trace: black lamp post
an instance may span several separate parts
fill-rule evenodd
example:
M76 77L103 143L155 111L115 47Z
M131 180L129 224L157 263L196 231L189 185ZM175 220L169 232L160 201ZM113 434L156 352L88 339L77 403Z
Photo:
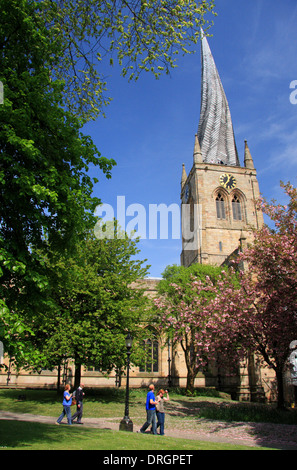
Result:
M171 357L170 350L171 346L170 339L168 339L168 387L170 388L172 383L171 370Z
M125 415L123 419L122 419L120 423L119 430L128 431L134 432L133 431L133 423L131 419L129 417L129 377L130 361L130 357L132 345L132 337L130 333L128 333L128 334L125 341L126 341L127 354L127 372L126 389L125 410Z

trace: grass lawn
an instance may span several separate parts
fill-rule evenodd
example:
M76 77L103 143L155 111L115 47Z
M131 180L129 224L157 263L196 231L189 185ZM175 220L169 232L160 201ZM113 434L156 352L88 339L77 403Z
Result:
M164 436L155 436L132 433L126 432L65 425L58 426L50 424L20 421L0 420L0 448L10 450L108 450L182 450L241 449L245 447L186 439L180 439ZM207 391L207 396L187 397L174 389L170 394L170 401L167 405L166 420L168 427L182 429L186 422L190 427L200 418L227 421L252 421L297 424L297 417L296 410L290 410L282 414L273 407L266 405L257 405L250 403L241 403L232 401L225 396L221 396L214 391ZM62 393L46 390L26 390L0 389L0 409L4 411L42 415L56 418L60 415L62 408ZM124 415L125 389L112 389L86 390L84 409L84 418L110 418L118 424ZM145 419L145 413L144 406L146 394L146 389L130 391L130 415L134 424L134 429L139 429ZM25 396L23 402L17 398L21 395Z
M131 439L131 434L127 432L78 427L76 426L59 426L40 423L34 423L19 421L0 420L0 450L76 450L116 450L119 452L123 450L140 451L139 450L161 451L174 450L178 451L203 450L239 450L252 449L244 446L234 446L226 444L222 444L203 442L185 439L172 438L164 436L142 435L133 433L133 439Z

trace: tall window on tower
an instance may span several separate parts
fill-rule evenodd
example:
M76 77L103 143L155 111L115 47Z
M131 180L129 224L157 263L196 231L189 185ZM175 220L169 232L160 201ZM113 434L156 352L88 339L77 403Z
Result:
M226 218L225 203L224 199L221 193L218 193L217 197L216 198L216 204L217 218L220 219L224 219Z
M240 200L237 195L235 195L232 200L232 205L233 219L236 220L242 220L242 216L241 205Z

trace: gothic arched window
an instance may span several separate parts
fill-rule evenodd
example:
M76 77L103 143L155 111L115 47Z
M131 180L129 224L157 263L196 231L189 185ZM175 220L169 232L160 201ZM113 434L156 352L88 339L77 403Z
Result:
M226 219L225 202L223 197L221 193L218 193L217 197L216 198L216 206L217 218L220 219Z
M232 205L233 219L236 220L242 220L242 217L241 204L240 200L237 195L235 195L232 200Z
M145 354L145 357L144 364L140 366L139 371L142 372L158 372L159 370L159 344L157 340L155 339L150 339L143 341L143 346Z

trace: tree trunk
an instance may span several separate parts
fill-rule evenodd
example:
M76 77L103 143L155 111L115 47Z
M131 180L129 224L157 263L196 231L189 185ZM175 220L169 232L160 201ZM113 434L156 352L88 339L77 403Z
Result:
M75 390L80 384L81 380L81 364L78 364L76 361L75 364L75 377L74 386Z
M198 371L194 364L193 352L191 349L191 343L189 347L189 343L190 342L186 341L186 346L185 346L183 341L181 341L181 345L184 352L186 365L187 369L187 378L186 389L186 393L193 394L194 390L194 384L196 376Z
M191 395L194 391L194 389L195 375L191 369L192 368L188 369L187 379L186 388L186 392L190 393Z
M276 370L277 387L278 391L278 395L277 406L279 409L283 409L285 406L284 399L284 395L283 376L283 372L281 367L280 369Z
M57 385L57 390L58 394L60 392L61 380L61 364L58 365L58 370Z

